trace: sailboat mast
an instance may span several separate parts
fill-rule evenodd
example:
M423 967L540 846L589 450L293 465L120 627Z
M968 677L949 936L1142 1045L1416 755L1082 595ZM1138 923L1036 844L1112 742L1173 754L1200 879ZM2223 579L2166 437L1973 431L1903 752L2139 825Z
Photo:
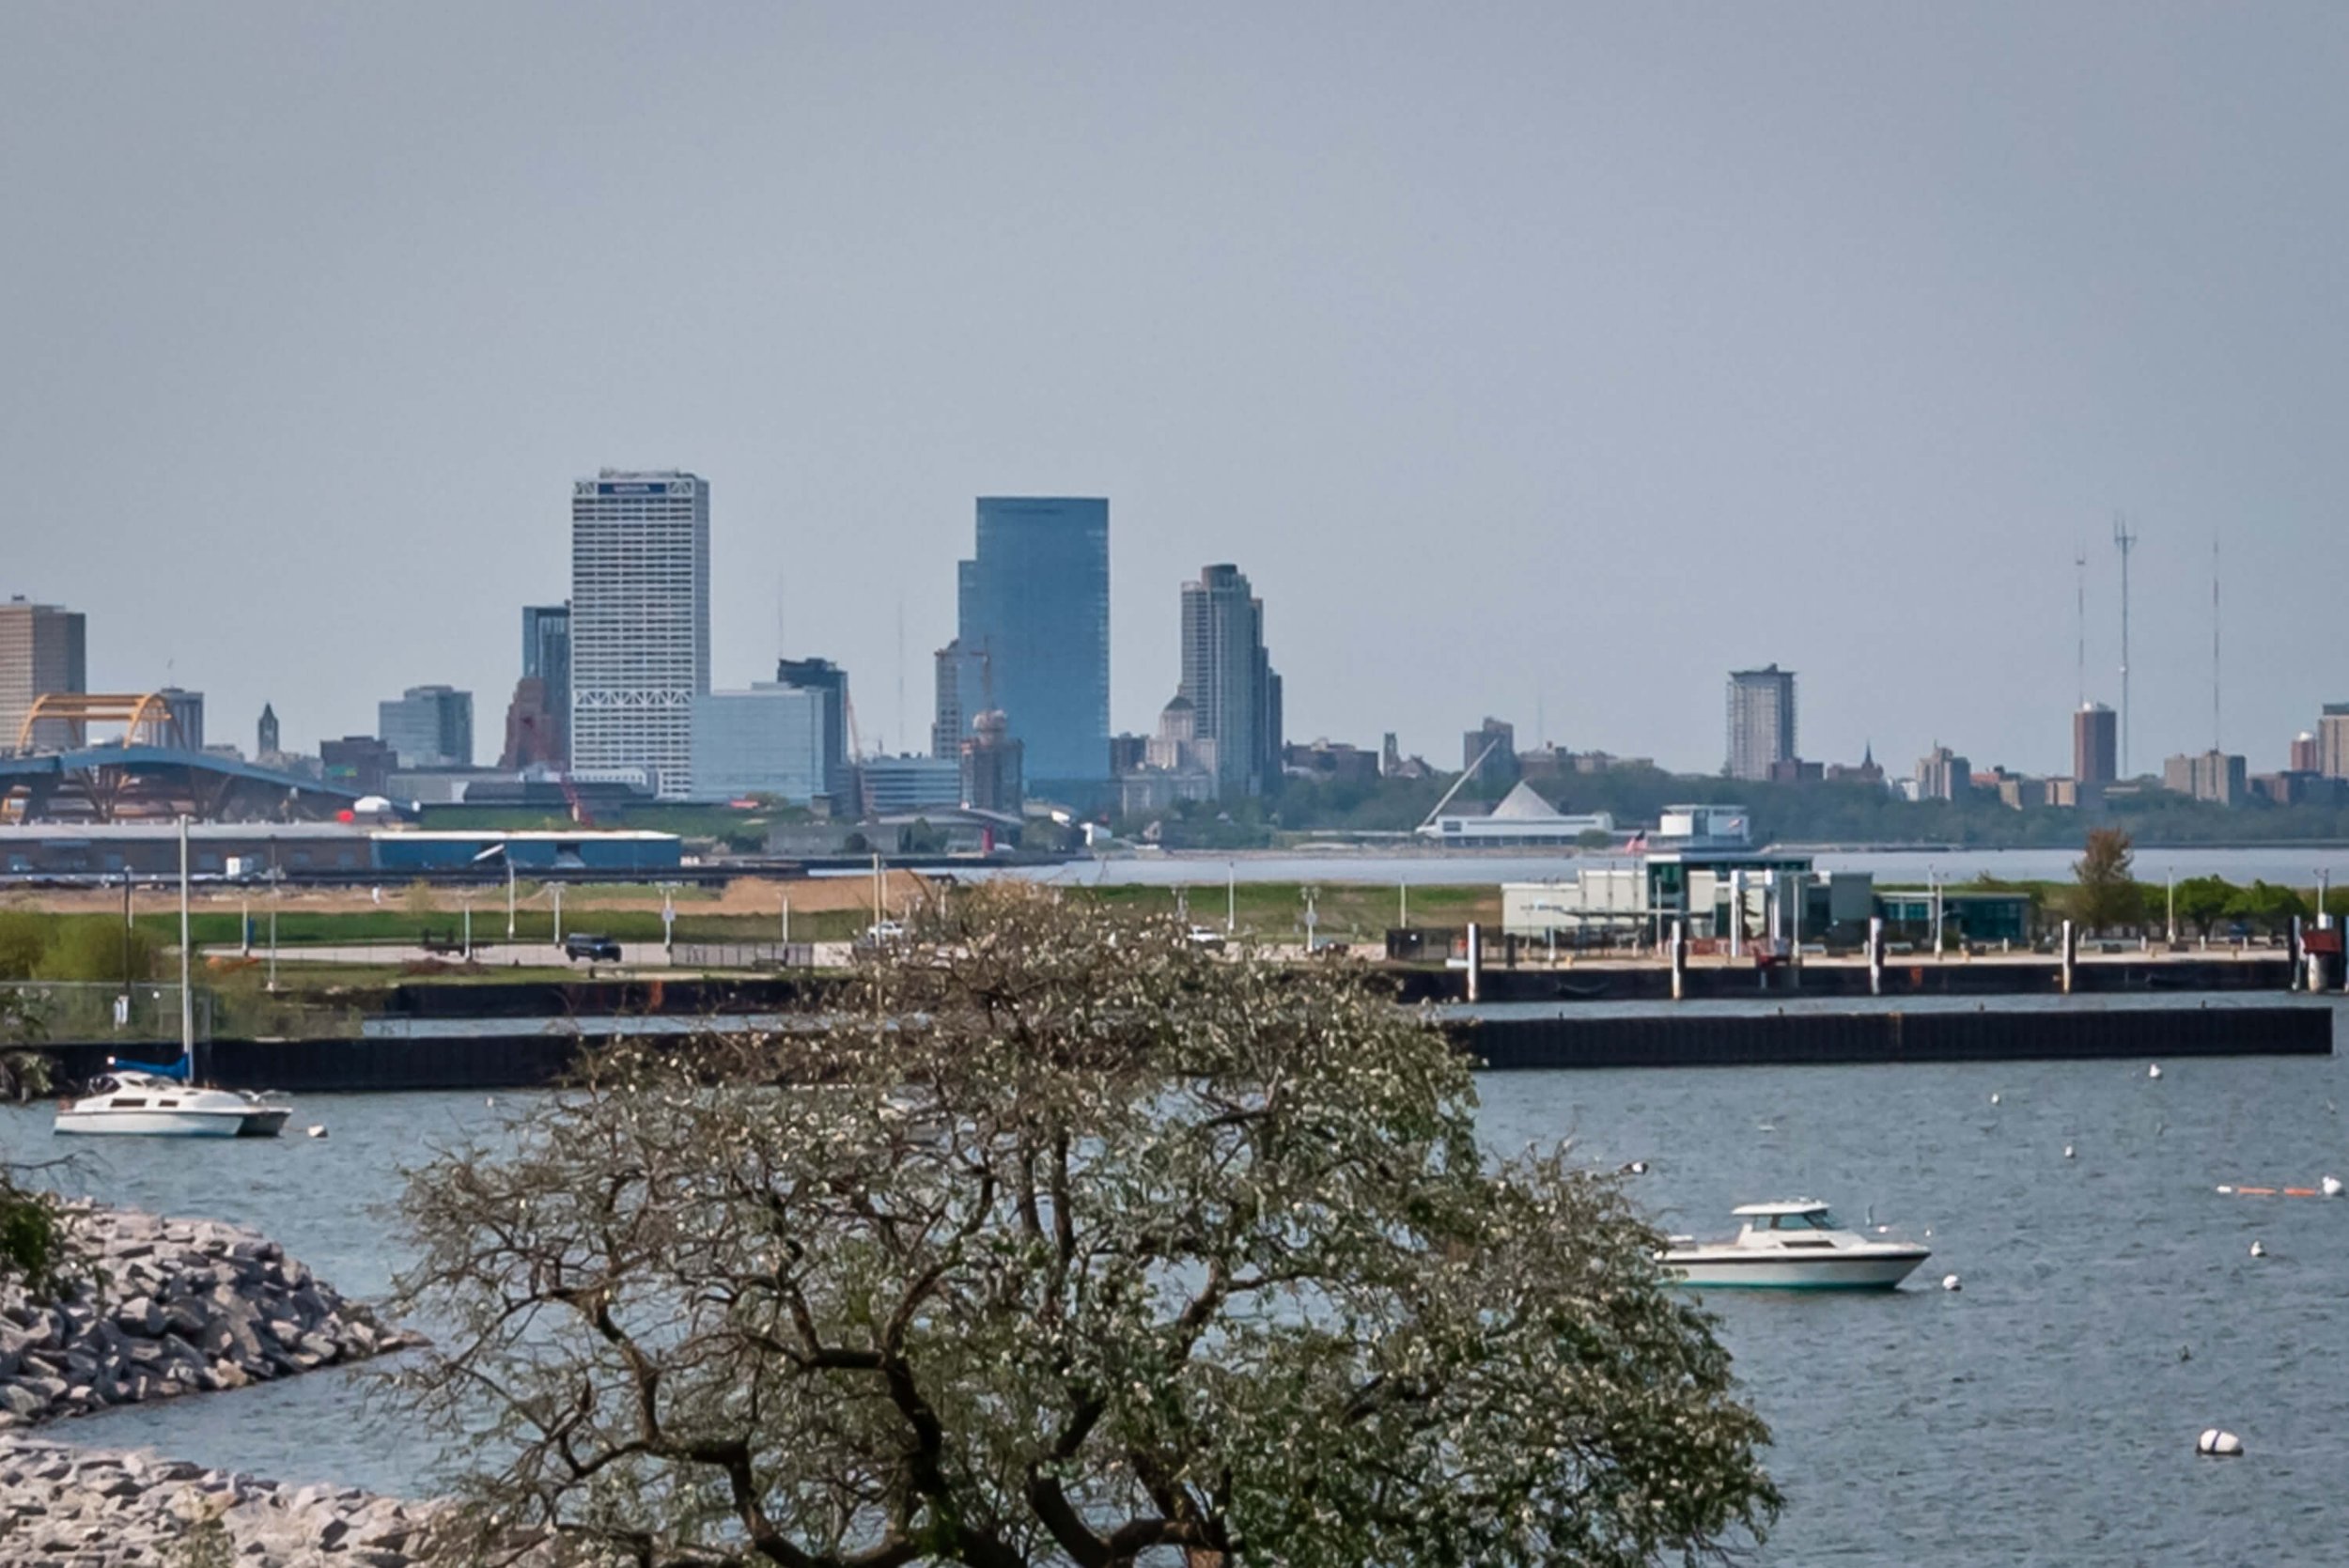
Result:
M194 1019L191 983L189 818L182 814L179 818L179 989L182 1057L187 1065L191 1085L198 1079L194 1062Z

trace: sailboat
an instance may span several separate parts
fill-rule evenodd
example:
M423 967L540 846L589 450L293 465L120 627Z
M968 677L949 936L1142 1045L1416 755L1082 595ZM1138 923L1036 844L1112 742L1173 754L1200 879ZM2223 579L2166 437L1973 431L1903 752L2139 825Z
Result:
M92 1083L89 1094L60 1105L54 1126L55 1135L126 1135L192 1137L275 1137L292 1113L281 1099L195 1084L196 1058L191 981L188 818L179 817L180 924L179 959L181 1048L179 1061L164 1065L109 1060L109 1071Z

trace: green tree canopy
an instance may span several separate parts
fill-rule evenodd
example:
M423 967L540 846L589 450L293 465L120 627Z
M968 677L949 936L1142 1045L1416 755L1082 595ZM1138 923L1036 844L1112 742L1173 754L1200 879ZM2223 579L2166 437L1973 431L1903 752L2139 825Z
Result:
M2177 883L2174 890L2175 908L2179 918L2191 924L2200 936L2207 939L2217 922L2225 917L2237 890L2224 878L2214 875L2188 878Z
M2074 864L2076 882L2070 908L2074 919L2090 931L2139 923L2143 914L2143 904L2133 876L2133 852L2129 835L2122 830L2106 828L2089 831L2082 858Z
M1778 1505L1756 1455L1766 1431L1737 1400L1708 1319L1659 1275L1659 1238L1613 1185L1552 1154L1493 1166L1476 1144L1468 1066L1429 1019L1383 1001L1350 966L1295 969L1203 951L1178 928L1007 883L970 891L866 966L870 1008L833 1002L803 1029L664 1056L621 1048L489 1145L451 1150L415 1175L407 1202L421 1261L403 1292L450 1330L412 1394L475 1458L465 1491L484 1539L549 1530L646 1562L863 1566L1252 1560L1303 1568L1651 1562L1756 1537Z

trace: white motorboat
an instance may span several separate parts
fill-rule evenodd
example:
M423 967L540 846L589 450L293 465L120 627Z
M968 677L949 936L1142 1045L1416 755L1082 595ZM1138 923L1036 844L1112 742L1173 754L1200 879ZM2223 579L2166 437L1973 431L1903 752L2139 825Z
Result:
M1824 1203L1806 1199L1742 1205L1732 1212L1744 1222L1736 1236L1718 1242L1698 1242L1692 1237L1674 1236L1660 1260L1688 1286L1701 1289L1749 1288L1830 1290L1890 1290L1930 1256L1929 1249L1914 1243L1877 1239L1843 1228Z
M275 1137L291 1113L291 1107L248 1093L190 1086L172 1075L118 1065L92 1084L90 1093L59 1108L54 1131L62 1136L104 1134L197 1137Z
M53 1127L55 1135L125 1135L191 1137L275 1137L291 1114L291 1106L279 1099L202 1085L194 1034L191 970L188 820L179 818L180 901L179 966L181 1032L179 1061L166 1065L124 1063L110 1057L107 1074L94 1080L85 1096L60 1104Z

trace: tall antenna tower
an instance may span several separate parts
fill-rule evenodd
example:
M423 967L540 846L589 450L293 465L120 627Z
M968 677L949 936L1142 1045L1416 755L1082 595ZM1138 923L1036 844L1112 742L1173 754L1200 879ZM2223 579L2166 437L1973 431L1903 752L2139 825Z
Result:
M2085 678L2086 658L2086 629L2085 595L2088 559L2084 551L2076 551L2077 643L2077 705L2083 710L2087 705Z
M2129 559L2139 536L2128 530L2124 516L2115 513L2113 541L2119 553L2121 566L2121 660L2119 669L2121 683L2120 726L2120 775L2123 780L2135 778L2130 763L2131 716L2129 672L2130 619Z
M2213 752L2223 750L2221 726L2220 599L2220 547L2218 538L2215 533L2212 544L2212 669Z

